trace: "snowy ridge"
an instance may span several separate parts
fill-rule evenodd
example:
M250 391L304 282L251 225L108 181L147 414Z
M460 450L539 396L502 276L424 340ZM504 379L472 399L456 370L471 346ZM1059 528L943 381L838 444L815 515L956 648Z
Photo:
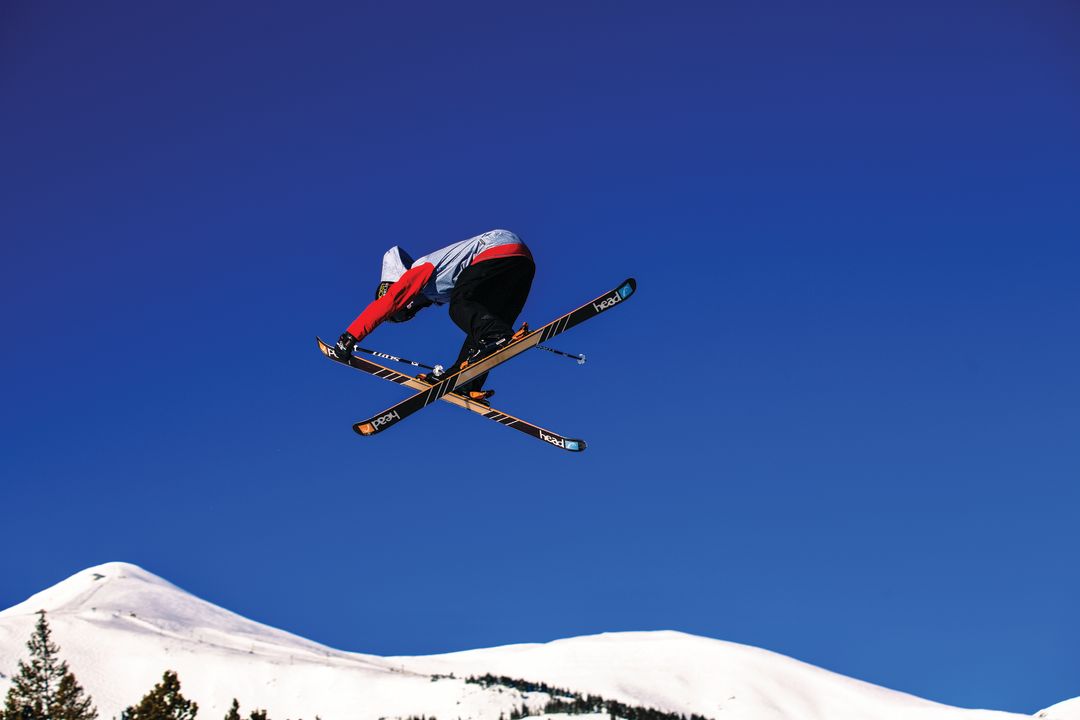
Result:
M1004 720L1031 716L949 707L849 678L765 650L671 631L618 633L421 657L380 657L336 650L248 619L200 599L132 564L108 563L81 572L0 613L0 693L7 690L39 611L46 609L54 640L97 706L102 719L118 718L123 708L138 701L169 668L178 672L185 695L200 704L200 718L222 718L234 696L240 700L244 712L263 707L274 720L320 717L324 720L370 720L425 715L443 720L496 720L524 703L538 712L550 697L503 687L484 688L461 678L488 673L537 682L632 705L723 720ZM1080 720L1080 699L1057 704L1038 714L1044 720Z
M527 678L540 678L557 687L598 694L610 699L685 714L697 713L717 720L730 717L758 720L789 718L926 718L1016 718L1014 714L960 710L842 676L772 652L748 646L670 631L614 633L556 641L540 645L520 645L411 659L410 669L476 675L488 673Z

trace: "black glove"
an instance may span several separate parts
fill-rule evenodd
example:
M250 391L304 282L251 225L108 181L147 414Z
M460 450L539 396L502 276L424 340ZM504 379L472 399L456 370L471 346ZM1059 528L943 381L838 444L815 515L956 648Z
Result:
M333 349L336 359L343 362L347 362L352 355L357 339L346 330L339 338Z

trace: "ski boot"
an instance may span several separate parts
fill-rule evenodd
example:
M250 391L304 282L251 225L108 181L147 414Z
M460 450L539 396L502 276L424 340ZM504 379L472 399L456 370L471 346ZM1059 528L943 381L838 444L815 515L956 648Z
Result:
M482 404L486 406L490 406L488 399L495 394L495 390L475 390L466 392L456 391L453 393L474 402ZM444 375L436 375L433 373L423 373L416 376L420 380L432 385L436 384L443 379Z
M496 352L506 346L523 338L529 333L528 323L523 323L519 330L510 335L493 338L482 342L480 347L474 350L460 365L458 370L463 370Z

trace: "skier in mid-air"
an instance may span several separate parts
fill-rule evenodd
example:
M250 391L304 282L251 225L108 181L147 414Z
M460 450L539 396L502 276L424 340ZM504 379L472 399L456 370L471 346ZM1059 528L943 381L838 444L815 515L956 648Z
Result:
M517 235L507 230L496 229L432 252L414 261L406 251L396 246L385 253L375 298L349 326L331 350L339 360L348 360L357 343L384 321L407 322L426 306L449 303L449 314L454 323L467 334L451 372L455 372L497 350L516 337L513 326L527 299L536 269L530 251ZM494 393L481 389L488 373L483 373L453 391L475 400L485 400ZM427 375L423 379L436 383L438 377Z

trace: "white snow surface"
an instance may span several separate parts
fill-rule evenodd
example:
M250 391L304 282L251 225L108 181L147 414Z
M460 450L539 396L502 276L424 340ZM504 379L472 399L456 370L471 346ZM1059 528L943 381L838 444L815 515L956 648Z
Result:
M549 696L463 682L463 678L486 673L538 682L625 703L720 720L1005 720L1032 716L942 705L846 677L758 648L670 631L615 633L430 656L387 658L337 650L245 618L196 597L135 565L115 562L89 568L0 613L0 692L6 692L22 658L39 610L44 610L61 654L95 702L102 719L119 718L123 708L136 703L169 669L178 672L184 695L199 704L201 718L222 718L235 696L244 714L255 708L266 709L273 720L372 720L424 715L442 720L494 720L525 703L539 711ZM1080 698L1055 705L1037 714L1045 720L1080 720ZM608 720L603 716L577 716L582 720Z
M1056 704L1036 714L1036 717L1045 720L1080 720L1080 697L1079 697Z

